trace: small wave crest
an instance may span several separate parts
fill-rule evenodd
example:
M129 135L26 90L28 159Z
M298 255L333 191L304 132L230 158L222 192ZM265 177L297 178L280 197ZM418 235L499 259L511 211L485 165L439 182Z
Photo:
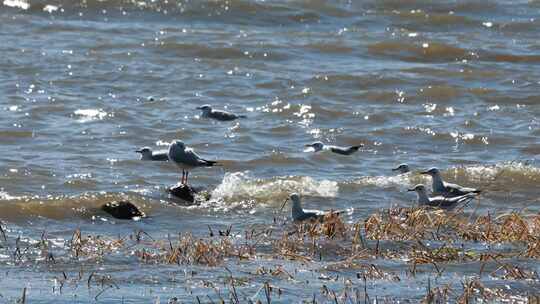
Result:
M285 198L293 192L296 192L302 195L310 195L324 197L336 197L339 189L338 183L334 181L324 180L317 180L308 176L294 176L278 177L270 179L258 179L251 177L249 171L228 173L224 177L222 183L217 186L212 193L212 198L228 201L249 200L266 201L280 201Z
M501 190L507 189L528 188L537 184L540 179L540 168L537 167L525 161L514 161L501 163L490 166L481 165L475 166L460 167L452 169L447 172L447 176L451 176L457 180L467 180L473 182L495 187Z
M396 187L408 187L414 184L422 181L422 177L416 176L410 173L391 176L370 176L362 177L353 181L352 183L363 186L372 186L381 188Z

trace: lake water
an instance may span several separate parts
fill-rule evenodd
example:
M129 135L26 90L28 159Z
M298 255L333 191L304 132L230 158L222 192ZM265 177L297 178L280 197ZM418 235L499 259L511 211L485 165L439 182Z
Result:
M0 243L0 302L19 298L25 286L29 303L66 303L94 301L96 294L101 302L164 302L173 297L192 303L198 297L217 299L215 290L201 282L224 279L230 272L243 277L261 265L301 270L295 279L272 278L272 283L284 290L278 301L311 301L323 284L334 284L318 275L325 261L308 264L280 259L240 261L228 260L218 266L148 264L124 253L96 260L58 259L57 263L45 263L39 256L14 263L15 241L33 245L44 236L52 252L61 255L76 229L88 234L122 238L141 230L157 241L178 233L208 236L208 225L216 231L232 225L233 234L274 224L274 217L284 217L289 211L278 212L282 202L292 191L302 194L305 208L332 209L355 208L343 219L351 224L392 205L413 206L416 197L405 189L417 183L429 183L429 179L416 175L397 176L389 169L405 161L415 170L438 166L448 180L484 189L478 214L514 212L538 213L540 169L537 156L540 151L540 1L326 1L322 0L132 1L3 0L0 7L0 214L8 238ZM195 207L175 205L165 190L179 180L181 171L168 162L142 162L134 151L143 146L165 150L173 139L181 139L205 158L223 162L221 167L192 171L190 182L211 192L211 200ZM372 293L393 300L419 299L425 292L430 271L423 276L398 282L372 281L367 285ZM138 222L114 220L97 210L102 203L122 199L132 200L150 216ZM316 140L339 145L366 144L353 156L304 152L304 145ZM206 103L248 116L233 122L218 122L202 118L196 107ZM100 287L88 288L85 280L92 271L113 277L117 286L98 294ZM455 266L438 280L458 286L469 270L467 264ZM264 302L259 278L238 287L240 292ZM83 282L66 284L59 293L57 278L75 276L84 268ZM406 270L406 262L379 262L399 274ZM512 283L497 281L527 291L537 287L536 282ZM363 281L345 271L337 274L363 288ZM540 269L536 261L521 261L533 269Z

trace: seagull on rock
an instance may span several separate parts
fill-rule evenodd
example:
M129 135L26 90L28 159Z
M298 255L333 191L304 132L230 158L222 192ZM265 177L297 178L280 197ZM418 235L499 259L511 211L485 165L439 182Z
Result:
M185 146L185 144L180 140L175 140L170 144L168 152L168 159L180 168L182 169L182 173L181 184L187 184L189 172L189 170L199 167L211 167L217 165L217 162L208 160L202 158L197 154L190 148Z

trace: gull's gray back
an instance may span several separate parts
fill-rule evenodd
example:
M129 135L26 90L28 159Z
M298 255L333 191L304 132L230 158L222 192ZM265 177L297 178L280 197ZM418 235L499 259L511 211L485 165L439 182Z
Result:
M217 120L224 121L228 121L237 119L238 117L236 114L225 111L219 110L212 110L208 115L208 116Z
M172 144L169 150L168 158L175 163L191 167L196 167L204 164L206 162L200 158L192 149L188 148L183 149L176 144Z
M474 198L474 194L473 193L469 193L461 196L449 197L439 196L431 198L430 199L430 203L429 205L442 208L452 208L458 205L459 204L468 202Z
M357 151L358 149L359 148L351 147L347 147L333 146L329 146L329 148L332 152L343 155L349 155Z
M168 156L168 151L156 151L152 153L151 159L154 161L166 161L169 159Z
M314 212L303 212L305 211L297 212L295 213L293 209L293 219L296 221L303 221L309 219L316 219L320 216Z
M309 219L316 219L320 216L316 213L318 212L314 212L308 211L309 212L304 211L299 200L297 201L296 202L293 198L292 214L293 220L298 221L303 221Z

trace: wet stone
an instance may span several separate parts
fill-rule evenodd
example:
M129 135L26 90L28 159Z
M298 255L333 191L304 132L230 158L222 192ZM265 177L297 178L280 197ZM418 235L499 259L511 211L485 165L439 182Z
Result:
M101 209L113 217L117 219L122 219L129 220L138 218L145 217L145 214L136 206L132 203L128 201L114 201L105 204L101 206Z
M178 203L184 205L196 205L204 201L209 201L211 197L211 193L204 188L200 187L193 187L189 185L179 184L169 187L168 191L173 198L178 199L175 203Z
M173 186L172 186L168 189L169 193L175 197L188 202L191 203L195 203L195 195L197 194L198 190L189 185L183 184L177 184Z

